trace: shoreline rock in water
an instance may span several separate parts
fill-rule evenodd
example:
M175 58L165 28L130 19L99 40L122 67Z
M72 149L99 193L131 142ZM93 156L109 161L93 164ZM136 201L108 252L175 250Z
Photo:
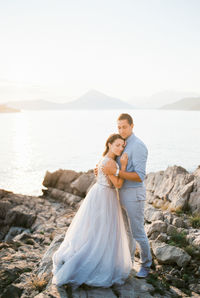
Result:
M43 184L46 188L43 192L43 196L38 197L16 194L0 189L0 297L36 297L40 298L49 297L137 297L199 297L200 291L200 166L195 172L191 174L181 167L174 166L163 171L147 174L145 181L147 196L145 211L145 228L150 241L154 261L150 275L146 280L140 280L134 277L134 269L125 284L120 287L114 286L108 289L81 286L75 291L66 286L58 287L51 285L52 273L51 275L52 264L51 257L62 241L69 225L88 191L95 182L95 178L92 170L85 173L68 170L59 170L53 173L47 172L44 178ZM137 250L135 258L135 267L139 265L139 254Z

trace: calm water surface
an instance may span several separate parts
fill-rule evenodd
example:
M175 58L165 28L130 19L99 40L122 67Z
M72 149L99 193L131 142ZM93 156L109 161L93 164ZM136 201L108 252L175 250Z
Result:
M200 163L200 111L175 111L153 110L131 110L127 111L113 110L111 111L44 111L24 112L13 114L0 114L0 188L23 194L37 195L41 194L42 182L45 175L46 171L54 171L60 169L72 169L78 171L85 171L95 167L104 149L104 145L107 138L111 133L117 132L116 118L122 112L128 112L133 116L135 124L134 130L136 135L142 139L147 145L149 152L147 167L147 173L154 171L163 170L172 165L181 165L189 171L194 171Z

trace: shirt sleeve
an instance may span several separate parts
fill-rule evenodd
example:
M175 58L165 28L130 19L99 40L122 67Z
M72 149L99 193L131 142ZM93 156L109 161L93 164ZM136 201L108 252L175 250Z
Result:
M148 155L148 151L146 146L142 143L136 143L133 149L132 159L132 163L134 168L134 170L139 176L142 181L144 181L146 173L146 164Z

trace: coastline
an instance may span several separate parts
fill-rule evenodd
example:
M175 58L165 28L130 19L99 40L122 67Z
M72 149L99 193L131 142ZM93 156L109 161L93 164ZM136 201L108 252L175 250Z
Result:
M93 171L83 172L76 172L72 170L59 170L52 173L47 172L44 178L43 184L46 188L41 196L31 196L16 194L0 189L1 226L0 231L0 252L2 257L0 261L1 275L0 289L5 297L11 291L21 297L48 297L54 293L54 297L59 297L59 289L51 284L52 274L51 275L52 264L51 257L62 241L66 231L89 189L95 183ZM145 229L149 239L153 256L153 265L149 278L145 280L139 280L134 277L135 270L139 264L139 252L136 250L135 261L135 267L126 283L118 289L121 296L132 297L133 293L143 296L156 297L193 297L200 294L200 286L199 282L200 272L200 192L200 166L193 173L189 173L182 167L173 166L159 172L147 174L145 181L147 196L145 211ZM116 297L116 288L100 289L81 287L72 294L78 297L82 295L96 295L100 297ZM69 293L69 287L62 286L61 289L66 297Z

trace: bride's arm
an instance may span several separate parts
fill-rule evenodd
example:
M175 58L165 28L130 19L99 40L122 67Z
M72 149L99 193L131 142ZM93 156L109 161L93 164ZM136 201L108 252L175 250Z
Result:
M108 175L108 176L112 183L116 188L121 188L123 184L124 180L123 178L118 177L114 175ZM106 166L110 166L115 167L115 170L117 170L117 168L116 164L114 160L109 160L106 164ZM120 169L124 171L126 170L126 166L122 166L122 169Z

